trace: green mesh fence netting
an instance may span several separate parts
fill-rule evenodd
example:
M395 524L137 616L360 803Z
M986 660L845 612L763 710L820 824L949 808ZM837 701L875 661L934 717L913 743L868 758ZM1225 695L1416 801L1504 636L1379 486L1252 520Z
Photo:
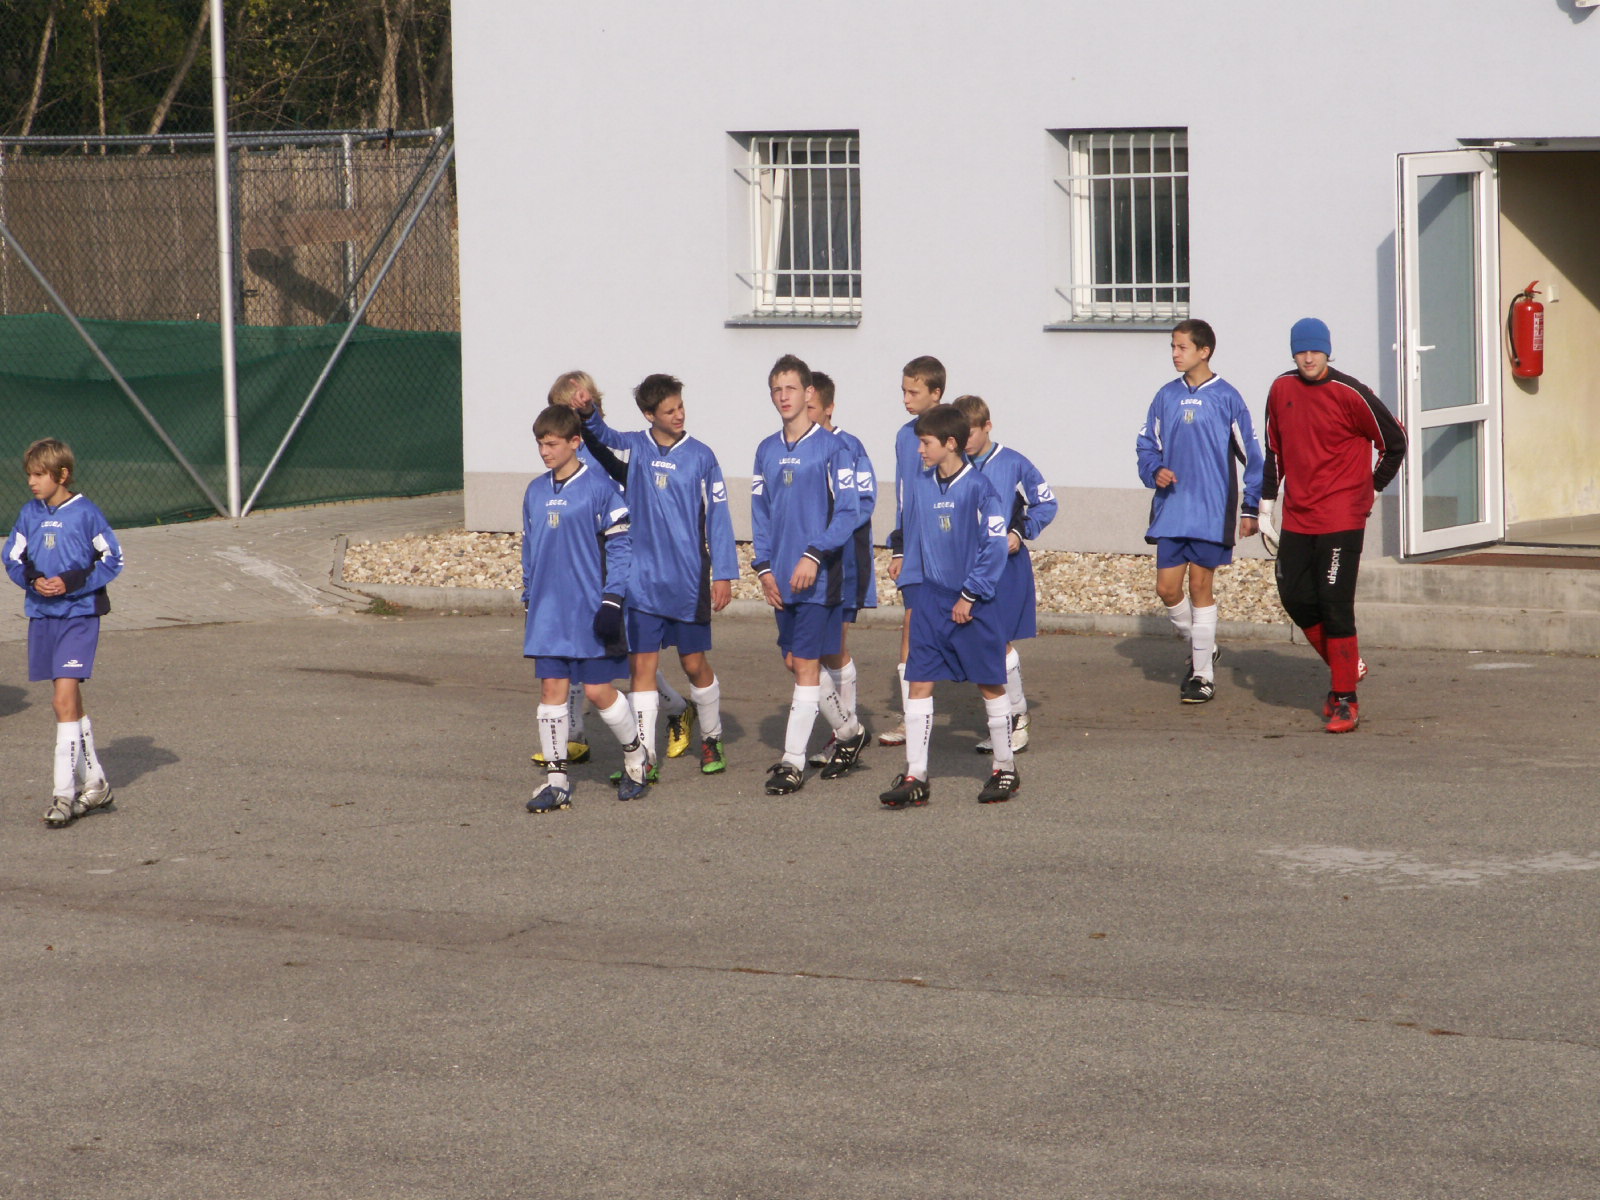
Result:
M463 481L460 334L359 327L255 504L259 508L387 496L405 496L459 489ZM28 499L21 468L21 454L35 438L55 435L72 445L79 464L78 482L116 526L137 526L216 515L208 499L64 318L51 314L0 317L0 454L12 461L16 505ZM216 496L226 500L219 327L213 323L85 321L84 326ZM252 492L342 333L341 327L240 327L236 328L242 499Z

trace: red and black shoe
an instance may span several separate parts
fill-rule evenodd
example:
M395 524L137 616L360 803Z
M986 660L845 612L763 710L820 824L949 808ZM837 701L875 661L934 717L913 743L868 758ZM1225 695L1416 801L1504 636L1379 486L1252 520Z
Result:
M1330 694L1330 710L1325 728L1328 733L1346 733L1355 730L1359 721L1358 704L1355 695L1341 696Z

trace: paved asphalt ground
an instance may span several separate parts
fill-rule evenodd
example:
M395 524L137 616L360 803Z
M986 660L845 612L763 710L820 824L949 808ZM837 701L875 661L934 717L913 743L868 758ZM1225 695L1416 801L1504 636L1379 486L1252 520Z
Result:
M27 684L22 643L1 643L0 738L11 781L0 794L3 1069L0 1197L406 1200L521 1197L976 1198L1594 1199L1600 1192L1600 869L1594 720L1600 665L1595 659L1377 651L1356 734L1320 732L1321 670L1305 647L1242 642L1225 650L1214 704L1179 706L1173 641L1052 635L1023 648L1035 725L1018 800L980 808L977 698L942 688L929 808L887 813L874 798L900 764L895 751L874 748L862 773L774 800L759 790L781 736L788 689L764 619L718 623L732 771L711 781L676 759L647 799L620 805L603 782L619 755L600 735L571 812L530 817L533 685L515 620L502 616L361 616L335 593L275 589L305 613L107 629L89 699L118 804L63 831L43 827L52 723L45 688ZM870 719L888 721L893 631L866 629L857 640ZM175 537L208 562L236 531L215 523ZM156 616L172 605L152 568L139 587Z

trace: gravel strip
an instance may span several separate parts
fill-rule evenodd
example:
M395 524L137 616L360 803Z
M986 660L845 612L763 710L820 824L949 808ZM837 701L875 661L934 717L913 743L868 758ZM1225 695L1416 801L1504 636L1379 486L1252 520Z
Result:
M343 565L343 582L356 587L364 584L521 590L521 537L517 534L454 531L431 536L372 543L352 543L347 547ZM1154 593L1153 558L1148 556L1034 550L1039 612L1069 614L1141 615L1165 613ZM1216 592L1222 615L1228 620L1267 624L1288 623L1276 597L1271 559L1242 559L1216 573ZM760 600L760 587L747 569L752 555L749 543L739 544L742 575L734 584L735 598ZM877 551L880 607L898 607L899 597L887 574L888 551Z

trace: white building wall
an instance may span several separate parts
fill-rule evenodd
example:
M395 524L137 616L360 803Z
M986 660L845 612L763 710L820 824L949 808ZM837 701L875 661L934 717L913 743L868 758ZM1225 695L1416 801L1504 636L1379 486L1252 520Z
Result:
M580 366L597 376L621 425L634 421L628 390L647 373L666 370L685 380L691 430L716 449L737 495L758 441L775 427L764 376L776 356L792 351L839 382L838 422L861 436L882 470L891 471L901 364L917 354L936 354L951 372L947 398L974 391L992 402L998 437L1027 451L1066 502L1045 546L1140 550L1148 497L1134 473L1133 440L1151 394L1171 376L1166 332L1044 331L1064 313L1053 255L1064 214L1053 182L1051 129L1179 126L1189 129L1192 311L1218 328L1217 368L1260 410L1271 377L1290 366L1286 331L1297 317L1317 314L1332 326L1336 363L1394 401L1394 156L1489 136L1590 136L1600 133L1600 23L1567 0L1355 0L1309 8L1273 0L1131 4L850 0L786 6L730 0L563 5L457 0L454 8L461 229L467 522L474 528L517 528L522 487L540 469L529 427L557 373ZM743 262L745 214L730 131L860 130L864 315L858 328L725 328L740 310L731 280Z

